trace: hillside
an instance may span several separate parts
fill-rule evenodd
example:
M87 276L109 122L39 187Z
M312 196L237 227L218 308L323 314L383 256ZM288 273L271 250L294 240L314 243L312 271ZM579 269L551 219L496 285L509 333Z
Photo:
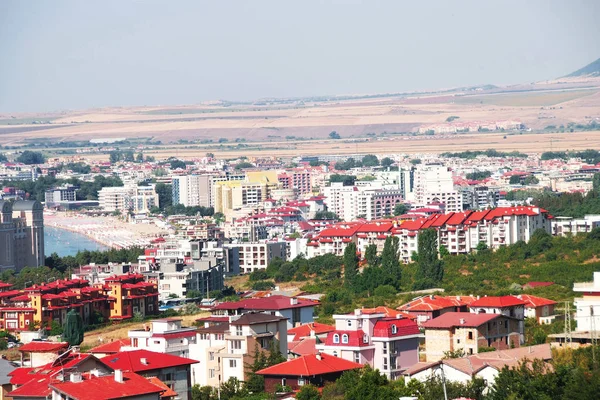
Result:
M567 77L592 76L590 77L593 77L600 76L600 58L580 69L566 76Z

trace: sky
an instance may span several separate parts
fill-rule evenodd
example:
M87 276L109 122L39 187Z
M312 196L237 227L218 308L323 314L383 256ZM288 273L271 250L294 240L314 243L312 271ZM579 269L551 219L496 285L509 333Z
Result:
M247 101L267 97L278 98L346 94L389 93L447 88L481 84L516 84L556 78L578 69L600 57L600 0L523 0L333 1L260 1L207 1L47 0L43 1L1 0L0 5L0 112L44 112L114 106L195 104L209 100Z

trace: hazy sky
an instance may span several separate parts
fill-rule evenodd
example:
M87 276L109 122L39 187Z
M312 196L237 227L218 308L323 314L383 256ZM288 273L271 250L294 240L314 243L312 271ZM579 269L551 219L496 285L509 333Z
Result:
M44 1L0 0L0 112L41 111L124 105L159 105L190 104L212 99L245 100L268 97L395 92L488 83L511 84L554 78L571 72L600 57L600 0L435 1L409 0L319 1L300 0L246 1L127 1L123 0L105 1Z

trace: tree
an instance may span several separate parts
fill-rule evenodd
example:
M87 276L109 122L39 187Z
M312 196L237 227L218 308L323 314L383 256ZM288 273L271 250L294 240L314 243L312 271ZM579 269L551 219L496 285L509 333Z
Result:
M420 231L418 238L418 258L417 281L418 287L423 289L428 287L432 287L441 281L443 277L443 262L438 257L438 250L437 231L434 229L431 228Z
M314 219L317 220L338 220L339 222L340 218L334 213L329 211L316 211Z
M331 183L338 182L342 182L344 187L345 186L353 186L356 180L356 176L352 175L340 174L331 174L329 178L329 182Z
M526 185L538 184L539 183L539 179L533 175L530 175L525 178L524 183Z
M136 159L137 162L142 163L144 160L143 152L142 154L141 152L137 154Z
M42 153L26 150L17 157L16 160L18 162L29 165L36 164L42 164L46 161Z
M400 288L401 272L399 261L399 238L396 236L388 236L385 241L381 257L381 266L384 278L383 283L385 285L390 285L398 289Z
M380 261L378 256L377 253L377 245L373 244L371 244L366 247L365 254L365 259L367 262L369 266L374 267L378 266Z
M521 176L519 175L512 175L509 180L509 184L513 185L520 184L521 184Z
M182 169L186 169L186 163L178 159L173 159L171 160L170 161L170 168L171 170Z
M70 346L76 346L80 345L83 341L84 337L84 330L83 321L79 312L72 309L67 313L64 329L63 336L63 340L69 343Z
M4 153L0 153L0 162L7 162L8 160Z
M206 152L206 157L209 158L215 158L215 157L214 153L208 152L207 154Z
M416 165L421 164L421 160L419 159L411 159L410 162L411 164Z
M397 203L394 208L394 216L399 216L405 214L409 209L409 208L406 204L402 203Z
M111 163L112 164L116 163L121 160L122 156L121 152L117 151L111 151L109 154L109 159Z
M481 241L477 243L476 249L478 252L487 250L488 249L488 245L485 242Z
M593 176L592 180L593 186L593 190L599 197L600 195L600 173L595 173Z
M332 139L339 139L341 138L339 134L335 131L333 131L329 133L329 138Z
M155 187L155 191L158 195L160 208L163 210L168 207L172 206L172 186L164 183L157 183Z
M377 156L376 155L368 154L370 155L366 155L362 158L362 162L363 166L367 167L371 167L378 166L379 164L379 160Z
M296 395L296 399L299 400L320 400L321 396L318 390L314 385L308 384L309 385L304 385Z
M345 249L343 258L344 262L344 282L346 287L353 288L356 284L357 277L358 271L358 265L357 248L355 242L350 242Z
M382 159L380 163L382 167L390 167L394 162L395 161L388 157L386 157Z
M249 168L253 168L255 167L254 164L253 164L249 162L243 161L237 164L236 164L234 168L237 170L239 170Z

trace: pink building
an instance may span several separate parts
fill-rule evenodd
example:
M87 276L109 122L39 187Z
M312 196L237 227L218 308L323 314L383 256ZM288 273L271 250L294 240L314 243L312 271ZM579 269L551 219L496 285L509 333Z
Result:
M287 171L278 175L278 180L282 185L283 189L296 189L299 194L307 194L312 192L311 175L311 171L303 169L296 169Z
M418 351L420 338L423 337L416 323L412 320L400 317L394 318L387 318L385 313L364 313L359 308L350 314L334 315L336 329L328 333L324 343L315 345L318 351L357 363L368 364L379 371L390 379L396 379L405 370L419 361Z

